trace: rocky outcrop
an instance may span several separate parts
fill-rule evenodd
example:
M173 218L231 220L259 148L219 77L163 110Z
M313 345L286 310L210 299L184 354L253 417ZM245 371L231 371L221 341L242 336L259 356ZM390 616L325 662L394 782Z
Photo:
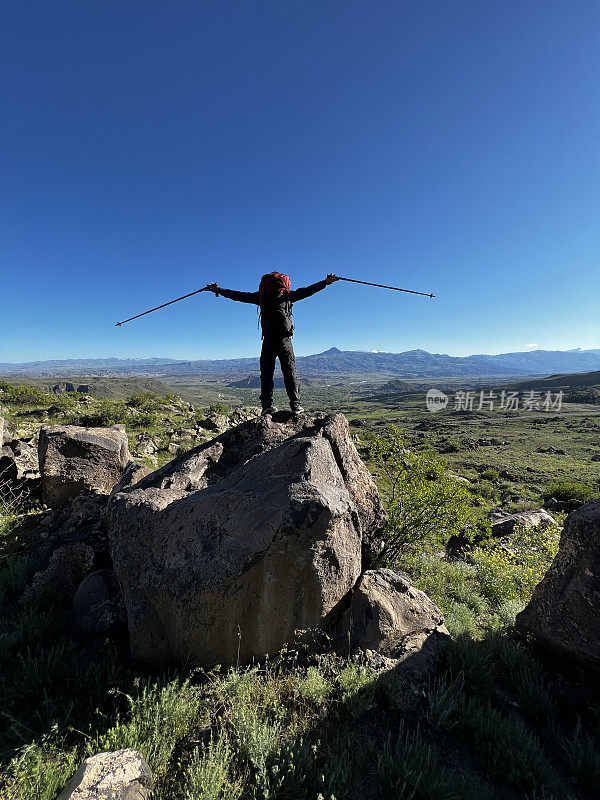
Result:
M561 536L558 553L545 576L535 589L529 604L516 618L516 626L523 632L531 635L542 645L585 665L600 668L600 638L598 634L600 627L600 500L595 500L584 505L567 517Z
M375 651L391 661L390 666L401 666L414 680L428 675L437 665L449 640L442 613L429 597L415 587L406 575L399 575L389 569L368 570L362 574L353 591L350 605L342 620L340 639L350 649L350 653Z
M53 508L59 507L72 497L86 490L94 490L108 495L119 479L130 459L127 436L123 425L110 428L88 428L73 426L41 427L38 449L43 497L47 505Z
M65 788L59 795L57 800L149 800L153 786L153 780L150 768L142 754L136 750L130 748L111 752L103 752L86 759Z
M308 419L281 414L249 421L190 451L111 498L109 536L113 560L126 605L132 655L150 664L186 663L230 665L277 652L304 630L325 626L336 615L362 570L362 543L377 543L385 517L380 498L350 439L347 422L342 415Z

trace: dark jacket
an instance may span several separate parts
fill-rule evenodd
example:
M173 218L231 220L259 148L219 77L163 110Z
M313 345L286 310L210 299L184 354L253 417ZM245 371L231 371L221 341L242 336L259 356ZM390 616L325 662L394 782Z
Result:
M297 301L310 297L327 286L326 280L322 280L310 286L282 293L271 292L264 296L262 306L260 307L262 331L265 339L272 339L289 337L293 335L292 304ZM219 288L217 292L226 298L259 306L260 305L259 292L243 292Z

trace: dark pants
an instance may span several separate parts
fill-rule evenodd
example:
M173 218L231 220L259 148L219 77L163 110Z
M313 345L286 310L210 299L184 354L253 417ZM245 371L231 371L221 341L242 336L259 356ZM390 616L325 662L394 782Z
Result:
M274 374L276 358L279 358L281 368L288 397L291 405L299 404L299 389L296 372L295 357L291 337L277 339L264 339L260 358L261 378L261 401L263 409L270 407L273 402Z

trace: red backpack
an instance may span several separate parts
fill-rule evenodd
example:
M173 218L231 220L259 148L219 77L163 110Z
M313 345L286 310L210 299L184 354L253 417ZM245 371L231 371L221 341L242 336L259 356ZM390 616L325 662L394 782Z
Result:
M289 276L274 271L262 276L259 287L259 298L261 305L264 295L273 292L289 292L291 288L291 284Z

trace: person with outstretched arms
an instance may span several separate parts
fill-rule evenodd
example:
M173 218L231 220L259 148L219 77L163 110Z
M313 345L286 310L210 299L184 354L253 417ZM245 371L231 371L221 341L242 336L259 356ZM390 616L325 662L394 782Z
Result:
M274 413L276 409L273 405L274 371L277 357L279 359L292 414L301 414L304 410L301 405L292 339L294 328L292 314L293 303L308 298L339 279L336 275L330 274L323 280L306 287L292 290L289 276L276 272L272 272L262 276L258 291L254 292L244 292L222 288L215 283L208 284L206 288L215 294L236 301L252 304L259 307L263 341L260 359L261 383L261 400L263 416Z

